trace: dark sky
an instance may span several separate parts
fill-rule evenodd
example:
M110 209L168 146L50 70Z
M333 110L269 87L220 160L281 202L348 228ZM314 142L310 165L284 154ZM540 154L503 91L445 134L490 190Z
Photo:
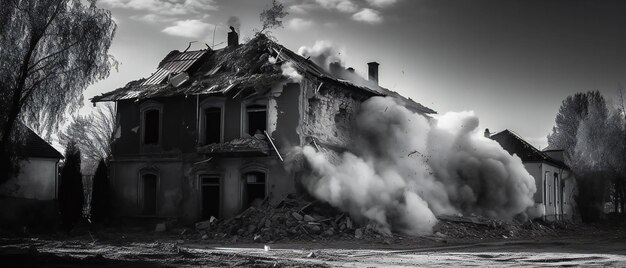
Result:
M439 112L473 110L481 119L481 126L497 131L507 128L516 132L538 147L546 147L546 136L554 123L554 117L563 98L576 92L599 89L611 103L619 100L618 83L626 84L626 1L580 1L384 0L289 0L284 2L290 13L285 19L285 28L273 31L279 42L295 51L302 46L312 46L317 41L327 41L334 44L345 64L365 75L367 61L380 62L380 83ZM216 32L215 44L225 40L229 16L241 18L243 38L252 34L252 28L259 28L258 15L270 0L168 0L99 0L100 6L111 10L118 24L118 30L111 52L123 65L108 79L91 86L85 94L87 98L122 86L129 81L149 75L164 56L172 49L185 50L188 41L199 41L191 49L202 49L205 42L211 44L214 28Z

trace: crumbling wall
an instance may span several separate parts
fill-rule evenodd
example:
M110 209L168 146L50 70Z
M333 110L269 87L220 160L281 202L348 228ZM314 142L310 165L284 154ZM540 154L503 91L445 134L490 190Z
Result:
M361 104L367 97L353 91L330 84L322 84L320 88L320 81L310 80L303 80L303 88L305 91L302 109L304 111L302 117L301 132L305 139L311 137L315 138L317 143L338 149L348 147L353 137L356 133L353 133L355 118Z

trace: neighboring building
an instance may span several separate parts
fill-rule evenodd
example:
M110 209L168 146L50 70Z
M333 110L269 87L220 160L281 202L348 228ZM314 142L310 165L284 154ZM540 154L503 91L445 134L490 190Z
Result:
M156 71L148 78L130 82L126 86L93 98L93 102L115 101L117 107L118 127L110 161L110 174L115 210L119 216L174 217L191 222L214 216L224 218L232 216L251 205L266 199L270 202L280 201L298 188L298 174L288 172L281 161L293 146L313 143L326 150L345 151L354 134L352 124L361 103L373 96L393 96L411 110L427 114L433 111L398 94L378 86L378 64L369 63L370 81L363 81L370 86L360 86L339 78L354 71L342 67L332 74L310 61L261 35L242 45L238 44L236 32L230 32L228 46L220 50L172 51L160 63ZM291 68L296 69L299 75L282 75Z
M19 170L19 174L5 183L0 188L0 195L19 198L23 198L39 200L56 200L58 189L58 180L59 162L64 156L25 125L18 123L17 125L24 132L25 138L25 145L21 152L24 158L20 163Z
M24 159L19 162L19 173L0 186L0 226L21 231L25 228L36 231L49 230L55 229L58 218L58 206L57 201L59 180L58 176L59 162L64 156L27 127L20 123L16 124L24 136L25 146L20 150Z
M570 170L563 162L563 150L556 150L540 151L513 132L509 130L505 130L495 134L491 135L487 129L484 135L496 141L506 150L511 154L520 157L526 169L535 179L537 191L534 196L534 200L537 205L537 209L543 213L546 220L571 220L573 216L575 207L574 195L576 191L576 182Z

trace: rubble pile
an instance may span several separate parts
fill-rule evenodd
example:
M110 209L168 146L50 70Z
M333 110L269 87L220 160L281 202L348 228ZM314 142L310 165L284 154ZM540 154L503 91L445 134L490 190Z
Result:
M270 204L267 199L229 219L219 220L213 217L209 220L196 223L196 230L201 238L205 240L231 242L257 242L262 243L282 241L299 241L348 239L381 239L389 242L395 239L409 238L403 235L387 233L373 224L362 225L354 221L351 217L328 204L320 201L307 201L290 195L277 204ZM523 222L498 220L474 215L466 216L450 216L440 215L431 235L419 236L431 240L444 242L450 239L476 239L480 240L505 239L516 239L558 235L559 231L569 228L561 223L544 222L540 220Z
M359 239L369 237L379 237L383 235L373 226L359 226L346 214L325 203L318 201L309 202L289 196L274 206L265 200L261 205L250 207L235 217L222 221L214 218L210 220L197 223L196 230L206 239L221 239L233 241L244 241L265 242L287 240L335 239L339 238L348 239Z

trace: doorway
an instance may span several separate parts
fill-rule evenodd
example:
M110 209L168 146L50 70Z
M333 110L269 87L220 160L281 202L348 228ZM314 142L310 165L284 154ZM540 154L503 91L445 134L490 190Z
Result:
M220 177L215 175L202 175L200 178L201 185L202 211L202 220L207 220L212 216L219 219L220 211Z
M142 176L143 182L143 215L156 215L156 210L157 204L156 206L157 196L157 176L154 174L145 174Z

